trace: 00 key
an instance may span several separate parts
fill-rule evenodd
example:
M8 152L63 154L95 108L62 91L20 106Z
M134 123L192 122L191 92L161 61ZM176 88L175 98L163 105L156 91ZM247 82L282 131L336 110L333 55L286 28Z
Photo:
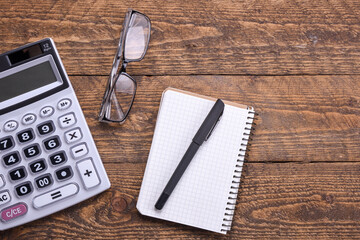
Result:
M50 174L45 174L47 175L44 175L36 179L35 181L37 188L42 189L40 188L44 188L51 185L52 183L52 179Z

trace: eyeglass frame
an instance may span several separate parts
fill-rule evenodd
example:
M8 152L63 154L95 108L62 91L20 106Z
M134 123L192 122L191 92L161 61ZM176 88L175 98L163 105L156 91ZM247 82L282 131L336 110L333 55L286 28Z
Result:
M126 68L128 63L133 62L137 62L141 61L144 57L148 49L151 33L151 22L149 18L144 14L130 8L127 12L124 20L122 29L119 40L118 46L113 62L112 67L103 98L100 109L100 112L97 119L101 122L118 123L124 123L128 116L133 105L136 93L137 88L137 84L136 80L126 73ZM146 46L143 53L141 57L137 59L125 59L125 44L126 38L129 28L130 21L133 14L138 14L142 15L146 19L149 24L149 36L147 40ZM114 90L116 84L121 75L124 75L134 82L135 87L133 96L129 108L126 113L124 117L121 121L112 120L106 117L107 106L109 108L109 102L112 94ZM119 70L119 68L121 62L121 66Z

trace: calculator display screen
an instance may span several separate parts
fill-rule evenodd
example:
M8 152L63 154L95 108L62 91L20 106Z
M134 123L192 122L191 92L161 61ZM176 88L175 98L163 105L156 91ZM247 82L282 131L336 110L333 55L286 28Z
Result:
M41 63L23 70L7 76L0 79L0 102L2 102L34 90L44 86L48 85L57 81L57 79L54 73L51 65L49 61L46 61Z

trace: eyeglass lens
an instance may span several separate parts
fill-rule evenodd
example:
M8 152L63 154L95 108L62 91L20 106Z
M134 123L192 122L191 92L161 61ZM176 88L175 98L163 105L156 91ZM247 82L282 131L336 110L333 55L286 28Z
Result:
M125 60L137 60L142 58L146 51L146 50L150 35L150 25L148 19L143 15L138 13L134 13L131 17L125 40L125 45L124 56Z
M107 110L106 117L114 121L123 121L131 107L132 103L135 93L136 88L136 84L130 77L125 74L120 74L111 93L110 100Z

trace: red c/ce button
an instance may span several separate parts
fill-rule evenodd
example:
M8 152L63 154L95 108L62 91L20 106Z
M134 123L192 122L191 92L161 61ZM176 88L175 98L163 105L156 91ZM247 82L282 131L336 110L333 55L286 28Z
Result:
M2 221L9 221L13 219L21 216L26 214L27 212L27 208L26 204L22 203L20 203L15 205L14 205L5 209L1 211L1 216L0 216Z

